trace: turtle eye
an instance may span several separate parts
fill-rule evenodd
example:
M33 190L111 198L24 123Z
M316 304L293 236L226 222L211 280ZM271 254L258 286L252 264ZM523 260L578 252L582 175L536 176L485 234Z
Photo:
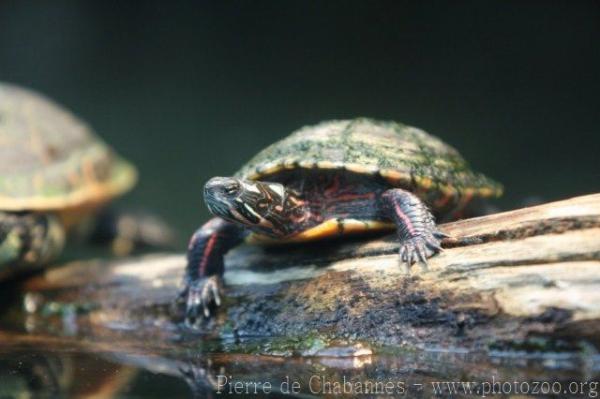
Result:
M238 183L236 182L231 182L224 186L223 190L226 195L231 196L236 195L238 192L240 187Z

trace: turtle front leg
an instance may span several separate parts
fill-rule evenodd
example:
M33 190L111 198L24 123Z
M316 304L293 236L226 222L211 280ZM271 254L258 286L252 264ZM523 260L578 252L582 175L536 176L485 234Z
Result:
M400 248L399 252L401 259L409 269L412 264L419 261L426 265L428 258L441 251L441 239L446 236L437 229L433 216L426 206L420 199L410 192L400 189L390 189L383 193L381 199L383 214L394 221L397 227L397 232L400 242Z
M62 252L65 242L65 233L62 225L56 216L44 214L0 212L0 266L11 265L17 266L13 272L19 272L19 267L29 268L33 266L41 266L53 260Z
M217 217L212 219L197 230L192 237L188 249L185 288L182 294L186 301L186 324L194 325L202 311L205 317L210 317L210 305L220 306L220 294L222 287L222 278L224 270L224 255L232 248L239 244L245 236L245 231L241 227Z

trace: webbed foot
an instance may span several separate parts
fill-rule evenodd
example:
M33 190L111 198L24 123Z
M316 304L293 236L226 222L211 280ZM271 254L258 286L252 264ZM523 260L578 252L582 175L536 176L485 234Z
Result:
M189 283L182 294L185 298L186 302L186 312L185 323L189 326L194 326L202 315L206 318L211 317L211 308L215 306L220 306L221 302L222 282L220 277L215 275L208 277L204 277L196 280Z

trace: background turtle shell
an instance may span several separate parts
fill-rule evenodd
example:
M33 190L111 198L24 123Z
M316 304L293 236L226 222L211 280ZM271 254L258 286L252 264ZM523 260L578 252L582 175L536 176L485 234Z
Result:
M36 211L65 210L107 201L131 188L136 181L136 172L133 166L122 159L94 134L88 126L64 108L35 92L5 83L0 83L0 210L13 211L31 210Z
M445 198L452 198L456 200L469 199L474 196L485 197L499 196L502 192L501 185L479 173L472 171L467 163L454 148L420 129L395 122L386 122L363 118L349 120L335 120L301 128L282 140L271 145L259 153L237 172L236 176L256 180L267 180L271 176L284 170L300 168L315 169L343 169L362 174L381 175L391 186L406 188L430 197L430 204Z

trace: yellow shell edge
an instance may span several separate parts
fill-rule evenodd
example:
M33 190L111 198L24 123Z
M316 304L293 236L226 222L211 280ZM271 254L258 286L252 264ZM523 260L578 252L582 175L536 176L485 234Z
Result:
M55 211L67 212L71 209L86 207L103 204L114 198L119 196L128 191L134 186L137 181L137 170L133 165L120 158L114 160L110 178L103 182L90 181L76 190L69 193L52 198L45 196L33 196L25 198L17 198L2 196L0 194L0 210L7 211L36 211L40 212Z
M353 219L343 219L339 221L336 219L330 219L320 224L293 236L280 239L270 237L256 233L252 233L246 238L246 242L250 244L267 245L272 245L307 242L346 235L358 234L368 232L385 231L390 231L395 229L394 223L379 221L364 221Z

